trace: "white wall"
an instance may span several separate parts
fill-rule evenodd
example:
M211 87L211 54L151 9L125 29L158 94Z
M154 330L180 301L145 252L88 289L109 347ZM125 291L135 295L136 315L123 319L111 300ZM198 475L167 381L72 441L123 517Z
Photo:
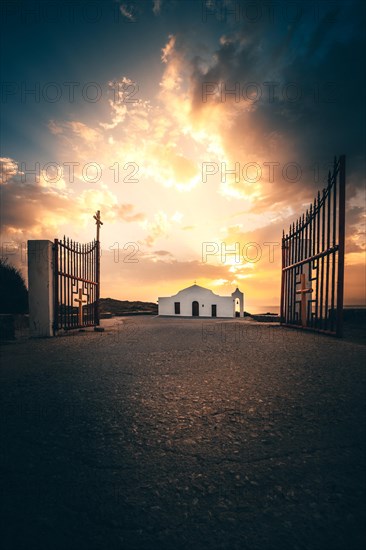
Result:
M46 337L53 336L53 331L52 327L53 323L54 303L53 272L53 242L46 240L28 240L28 275L29 297L29 319L30 335L33 337Z
M176 295L171 297L159 297L158 301L159 307L159 315L165 315L178 317L181 316L192 316L192 301L198 301L199 305L199 317L212 317L211 312L211 305L216 304L217 308L217 317L234 317L234 300L231 296L227 297L216 295L210 291L197 286L198 287L191 287L183 290ZM180 315L174 313L174 302L180 302Z

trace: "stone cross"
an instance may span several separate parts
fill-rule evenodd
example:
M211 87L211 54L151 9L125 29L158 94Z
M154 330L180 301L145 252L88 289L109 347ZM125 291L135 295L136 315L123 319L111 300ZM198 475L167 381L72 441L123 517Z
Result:
M96 240L99 241L100 224L101 225L103 225L103 223L100 218L100 212L99 209L93 217L96 220L97 230Z
M87 303L87 300L83 300L82 297L82 290L80 287L79 292L79 296L78 298L74 298L74 301L78 302L78 315L79 325L82 326L83 324L83 303Z
M303 327L306 327L306 305L307 301L306 298L306 294L309 293L313 292L313 288L306 288L305 279L305 275L303 272L300 276L300 289L296 291L296 293L301 295L301 323Z

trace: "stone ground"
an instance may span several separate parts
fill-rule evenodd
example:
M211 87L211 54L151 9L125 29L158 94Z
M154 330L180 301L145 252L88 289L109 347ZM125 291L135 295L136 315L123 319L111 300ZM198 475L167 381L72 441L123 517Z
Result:
M75 332L52 339L31 340L24 338L1 345L1 524L0 538L2 550L138 550L222 549L233 550L352 550L365 548L365 347L361 338L340 340L242 320L178 320L130 317L103 321L105 333Z

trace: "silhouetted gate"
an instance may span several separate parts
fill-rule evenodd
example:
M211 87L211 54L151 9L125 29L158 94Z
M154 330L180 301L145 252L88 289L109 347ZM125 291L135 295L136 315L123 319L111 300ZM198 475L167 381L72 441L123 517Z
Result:
M283 232L282 245L281 315L282 325L300 327L328 333L341 337L343 330L343 301L345 226L345 156L340 156L338 161L335 157L333 171L328 173L328 185L317 197L306 213L290 226L288 235Z
M81 244L64 237L63 240L54 239L54 280L55 284L54 293L55 298L54 309L54 332L62 328L66 330L71 329L99 325L99 241L95 240L86 244Z

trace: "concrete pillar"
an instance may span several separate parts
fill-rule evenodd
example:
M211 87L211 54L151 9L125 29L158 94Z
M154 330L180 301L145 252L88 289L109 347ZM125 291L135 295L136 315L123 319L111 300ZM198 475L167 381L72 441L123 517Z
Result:
M29 297L29 328L31 337L50 337L54 335L53 329L54 309L54 297L53 242L46 240L28 240L28 275Z

